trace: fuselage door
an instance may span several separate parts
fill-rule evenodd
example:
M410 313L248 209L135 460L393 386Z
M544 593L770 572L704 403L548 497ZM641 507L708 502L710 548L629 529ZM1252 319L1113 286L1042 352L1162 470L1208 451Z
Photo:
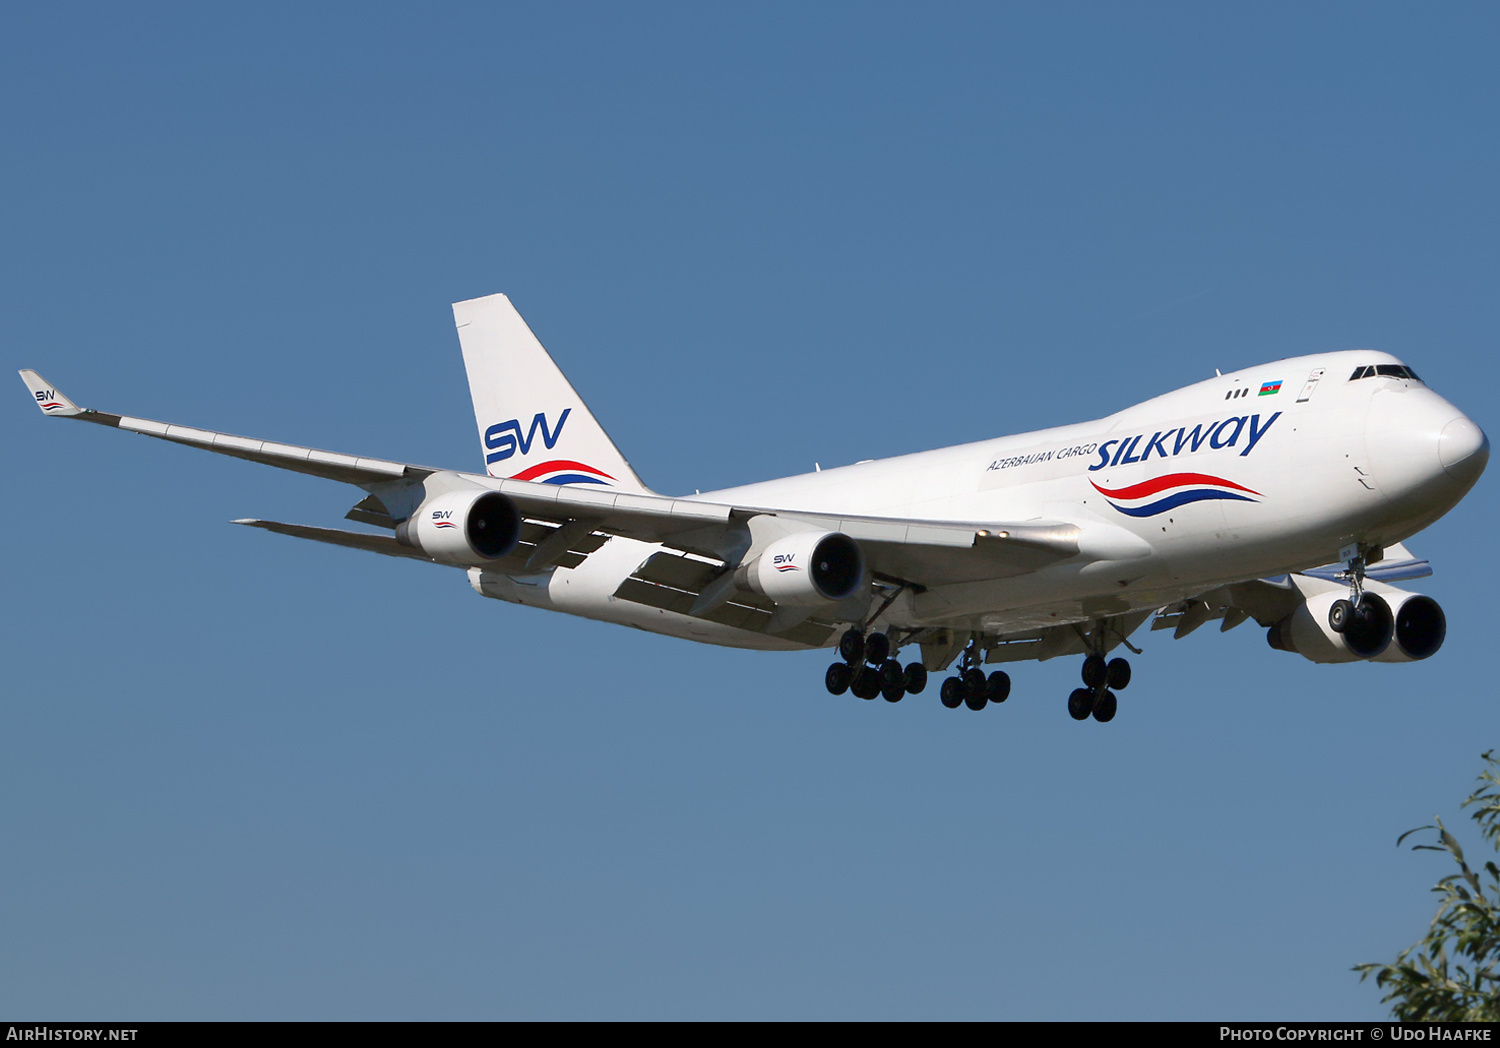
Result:
M1320 368L1312 371L1297 398L1296 403L1303 403L1309 400L1316 388L1323 374L1325 369Z

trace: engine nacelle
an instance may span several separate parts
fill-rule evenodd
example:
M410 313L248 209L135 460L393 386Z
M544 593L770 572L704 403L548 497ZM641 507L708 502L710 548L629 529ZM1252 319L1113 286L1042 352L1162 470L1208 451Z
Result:
M396 539L404 545L415 547L434 559L467 566L480 566L504 557L514 549L519 539L522 518L514 502L500 491L466 490L437 495L423 502L412 516L397 526Z
M1273 626L1268 633L1268 641L1273 648L1294 652L1317 663L1339 663L1374 658L1383 653L1390 644L1394 627L1394 619L1389 606L1380 595L1366 591L1356 612L1343 633L1335 632L1328 623L1329 609L1336 600L1347 599L1347 590L1339 588L1308 596L1293 613Z
M1384 662L1406 662L1423 660L1434 654L1441 648L1446 636L1446 618L1439 604L1431 598L1424 595L1397 591L1384 596L1393 607L1394 621L1393 643L1373 661Z
M1432 598L1373 581L1368 583L1359 609L1343 634L1334 632L1328 622L1328 610L1335 601L1348 598L1348 588L1336 583L1295 575L1292 580L1304 594L1304 601L1294 612L1268 630L1268 640L1272 647L1300 654L1314 662L1327 663L1366 660L1382 662L1409 662L1428 658L1439 650L1446 636L1446 620L1441 608Z
M767 597L780 605L807 607L841 602L857 594L865 579L865 561L862 549L855 540L839 532L807 532L788 536L774 542L751 562L736 570L736 583L744 588Z

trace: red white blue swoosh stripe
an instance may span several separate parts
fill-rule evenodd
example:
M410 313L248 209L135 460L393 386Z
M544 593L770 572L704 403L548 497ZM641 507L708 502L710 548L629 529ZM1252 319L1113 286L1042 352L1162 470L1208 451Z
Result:
M551 460L531 466L507 479L538 482L555 485L562 485L580 483L588 483L608 486L617 479L602 470L574 460Z
M1120 488L1107 488L1091 481L1092 486L1109 500L1111 505L1121 513L1136 517L1153 516L1193 502L1212 500L1257 501L1261 493L1220 477L1198 473L1176 473Z

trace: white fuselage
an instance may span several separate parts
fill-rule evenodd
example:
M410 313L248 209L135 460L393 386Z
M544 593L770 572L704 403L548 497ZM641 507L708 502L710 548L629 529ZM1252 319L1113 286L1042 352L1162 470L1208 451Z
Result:
M1478 477L1488 447L1477 425L1418 380L1385 376L1350 379L1357 367L1401 364L1386 353L1351 351L1283 360L1196 383L1099 420L832 469L693 496L702 501L796 512L974 522L1064 522L1080 528L1080 555L1016 577L940 585L893 602L877 622L884 627L950 626L1001 635L1162 607L1218 586L1333 562L1346 544L1388 545L1405 539L1452 508ZM470 572L474 586L486 595L717 644L762 649L801 649L807 645L615 599L616 588L660 546L616 536L581 564L521 580Z

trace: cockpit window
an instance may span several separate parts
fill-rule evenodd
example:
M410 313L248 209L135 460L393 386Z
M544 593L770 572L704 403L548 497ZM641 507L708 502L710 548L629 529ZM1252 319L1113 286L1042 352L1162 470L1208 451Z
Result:
M1390 377L1421 381L1413 370L1403 365L1382 364L1357 367L1350 377L1350 381L1373 377Z

